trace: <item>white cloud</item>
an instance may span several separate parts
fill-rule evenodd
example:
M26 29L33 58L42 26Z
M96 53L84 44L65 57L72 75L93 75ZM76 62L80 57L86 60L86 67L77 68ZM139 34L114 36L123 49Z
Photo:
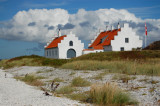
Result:
M73 14L69 14L67 10L61 9L49 9L51 10L43 9L31 9L28 11L19 11L10 21L6 22L0 22L0 38L7 39L12 39L30 41L35 41L41 43L47 42L47 41L57 33L58 28L62 28L62 34L66 34L72 31L79 37L84 40L89 40L94 38L99 29L105 29L106 24L107 26L112 25L116 26L119 21L121 24L125 22L128 22L140 36L144 36L145 32L144 27L144 23L146 20L148 27L148 36L153 36L151 37L150 38L150 42L156 40L160 40L160 34L159 36L160 30L160 19L151 19L143 20L139 18L138 18L133 14L124 9L119 10L111 8L112 9L101 9L94 11L87 11L84 9L79 9L77 13Z

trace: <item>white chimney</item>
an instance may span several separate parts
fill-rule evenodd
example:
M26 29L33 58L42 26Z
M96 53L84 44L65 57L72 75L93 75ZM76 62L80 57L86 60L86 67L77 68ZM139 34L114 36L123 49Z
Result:
M118 29L120 29L120 24L118 22Z
M101 29L99 29L99 33L101 33Z
M99 33L103 32L105 30L99 29Z
M58 32L58 38L59 36L60 38L61 34L60 28Z
M111 26L111 31L115 29L113 28L115 27Z
M70 32L71 36L73 34L71 30Z
M108 31L108 26L106 26L106 31Z

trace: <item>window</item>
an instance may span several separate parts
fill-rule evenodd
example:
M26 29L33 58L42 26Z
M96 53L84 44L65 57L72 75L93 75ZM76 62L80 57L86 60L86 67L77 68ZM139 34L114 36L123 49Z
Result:
M106 36L101 39L100 43L103 43L107 37L107 42L108 40L107 36L108 37L108 35Z
M52 51L52 56L54 56L54 51Z
M125 43L129 43L129 38L125 38Z
M73 46L73 41L70 41L69 44L69 46Z
M57 50L55 50L55 54L57 57Z
M48 55L48 49L47 51L47 57Z
M51 56L51 51L49 51L49 56Z
M120 50L123 51L124 51L124 47L121 47Z

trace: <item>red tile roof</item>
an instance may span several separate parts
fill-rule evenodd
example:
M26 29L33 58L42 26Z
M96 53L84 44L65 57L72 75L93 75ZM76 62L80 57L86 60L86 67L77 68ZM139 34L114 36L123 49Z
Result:
M103 49L103 46L110 45L111 44L111 40L114 40L114 36L116 36L118 32L119 31L122 29L116 29L112 31L101 32L97 38L95 40L89 47L89 48L98 49ZM104 37L105 39L102 43L101 41Z
M62 42L60 41L64 39L65 36L66 38L66 35L62 35L64 36L57 37L44 49L47 49L57 47L58 47L58 43Z

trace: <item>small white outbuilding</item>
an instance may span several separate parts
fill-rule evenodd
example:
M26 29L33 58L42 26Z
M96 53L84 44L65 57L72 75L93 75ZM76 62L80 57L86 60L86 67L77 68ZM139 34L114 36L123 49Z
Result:
M69 33L71 34L61 36L60 31L59 32L59 37L54 38L46 47L45 45L45 57L50 58L63 59L67 59L80 56L82 55L82 51L84 48L84 44L81 42L82 41L77 38L79 37L75 37L77 36L71 32Z

